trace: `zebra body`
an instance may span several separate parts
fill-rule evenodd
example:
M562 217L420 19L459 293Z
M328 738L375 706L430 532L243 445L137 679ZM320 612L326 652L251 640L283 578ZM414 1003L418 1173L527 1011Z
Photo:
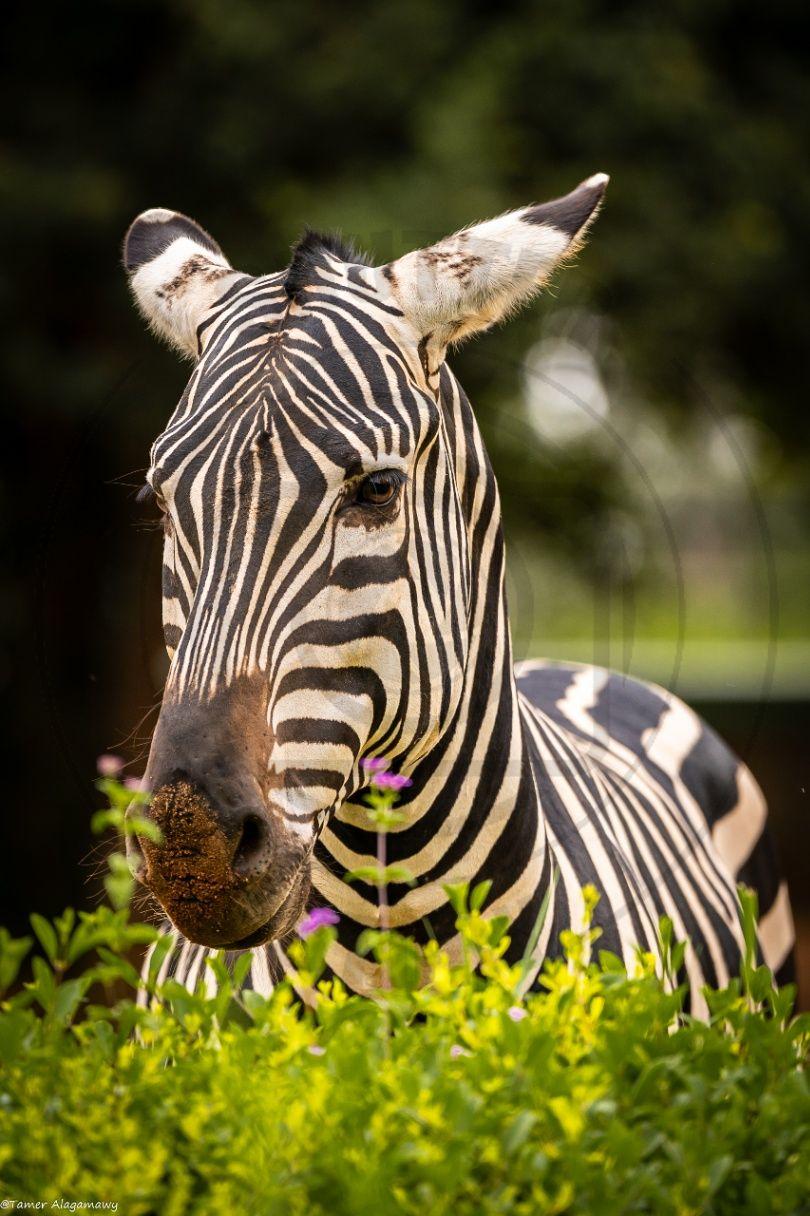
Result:
M522 956L547 893L552 895L536 950L537 962L557 951L560 930L581 923L583 884L599 889L600 945L632 963L636 947L656 953L658 917L666 913L691 944L685 965L694 1010L703 1010L702 984L723 984L738 968L741 944L734 883L747 878L761 892L761 950L774 970L787 961L792 937L789 904L769 852L763 799L750 773L685 705L664 691L598 668L543 662L513 665L504 583L504 549L497 487L470 404L444 359L447 344L488 325L531 292L575 248L601 197L605 180L595 177L561 200L489 221L383 268L366 267L335 242L309 234L298 246L286 274L252 278L233 271L212 238L176 212L146 212L129 231L125 255L137 299L155 327L198 360L185 394L152 452L149 483L165 514L164 629L172 663L147 773L154 790L152 812L167 838L159 849L144 840L132 863L181 932L163 968L193 988L208 948L253 948L252 986L268 992L285 959L283 947L308 902L331 904L342 918L328 965L353 991L371 992L380 981L376 965L356 952L358 933L381 922L376 889L343 876L375 860L377 840L363 809L363 756L380 755L412 781L403 798L404 822L388 835L388 860L406 865L416 882L388 888L388 922L419 940L432 935L452 953L460 948L444 883L492 881L488 909L509 916L512 955Z

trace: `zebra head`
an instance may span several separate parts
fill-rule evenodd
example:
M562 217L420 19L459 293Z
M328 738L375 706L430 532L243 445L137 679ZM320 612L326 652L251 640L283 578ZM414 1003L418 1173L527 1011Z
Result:
M369 266L338 241L309 233L298 243L286 272L257 278L234 271L213 238L187 217L160 208L140 214L126 235L124 259L136 301L154 329L195 361L189 383L167 426L153 445L146 491L159 505L164 520L163 620L171 664L146 774L163 843L132 845L132 866L185 936L205 945L244 947L288 935L307 904L312 850L327 819L363 787L363 757L380 756L419 785L419 765L440 746L462 704L471 628L471 589L480 574L478 557L499 530L497 493L469 406L443 362L448 346L496 321L542 286L556 265L574 252L601 199L608 178L597 174L561 200L508 213L381 267Z

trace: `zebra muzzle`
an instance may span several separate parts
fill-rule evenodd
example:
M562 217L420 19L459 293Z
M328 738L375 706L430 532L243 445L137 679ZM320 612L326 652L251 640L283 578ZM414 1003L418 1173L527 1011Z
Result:
M242 948L289 934L303 911L309 886L306 850L286 833L277 818L260 806L229 807L227 815L218 814L205 793L189 780L179 779L157 788L148 813L162 833L160 844L140 839L143 861L139 878L160 902L176 927L190 940L206 946Z

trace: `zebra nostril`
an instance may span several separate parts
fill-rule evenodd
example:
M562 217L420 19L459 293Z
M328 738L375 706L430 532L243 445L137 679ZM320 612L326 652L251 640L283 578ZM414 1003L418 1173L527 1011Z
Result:
M267 852L268 827L263 818L255 813L248 813L243 820L240 837L233 857L232 866L234 873L242 877L251 877L264 868Z

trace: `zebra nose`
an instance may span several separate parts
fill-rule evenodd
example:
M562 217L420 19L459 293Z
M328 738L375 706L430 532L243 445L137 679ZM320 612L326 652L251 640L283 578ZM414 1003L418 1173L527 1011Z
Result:
M240 885L262 877L270 865L273 849L271 825L265 810L254 804L240 801L239 790L228 798L219 790L220 798L215 799L202 783L195 782L183 775L177 775L157 786L148 814L160 830L161 840L156 846L146 839L138 838L143 859L139 875L142 881L156 868L166 872L182 860L190 874L192 864L216 866L222 880Z
M215 805L201 786L186 779L176 779L155 789L148 814L160 830L160 842L139 836L143 860L140 878L158 899L177 928L193 941L216 946L229 946L242 941L260 926L270 922L286 897L301 858L291 854L268 813L255 805Z

